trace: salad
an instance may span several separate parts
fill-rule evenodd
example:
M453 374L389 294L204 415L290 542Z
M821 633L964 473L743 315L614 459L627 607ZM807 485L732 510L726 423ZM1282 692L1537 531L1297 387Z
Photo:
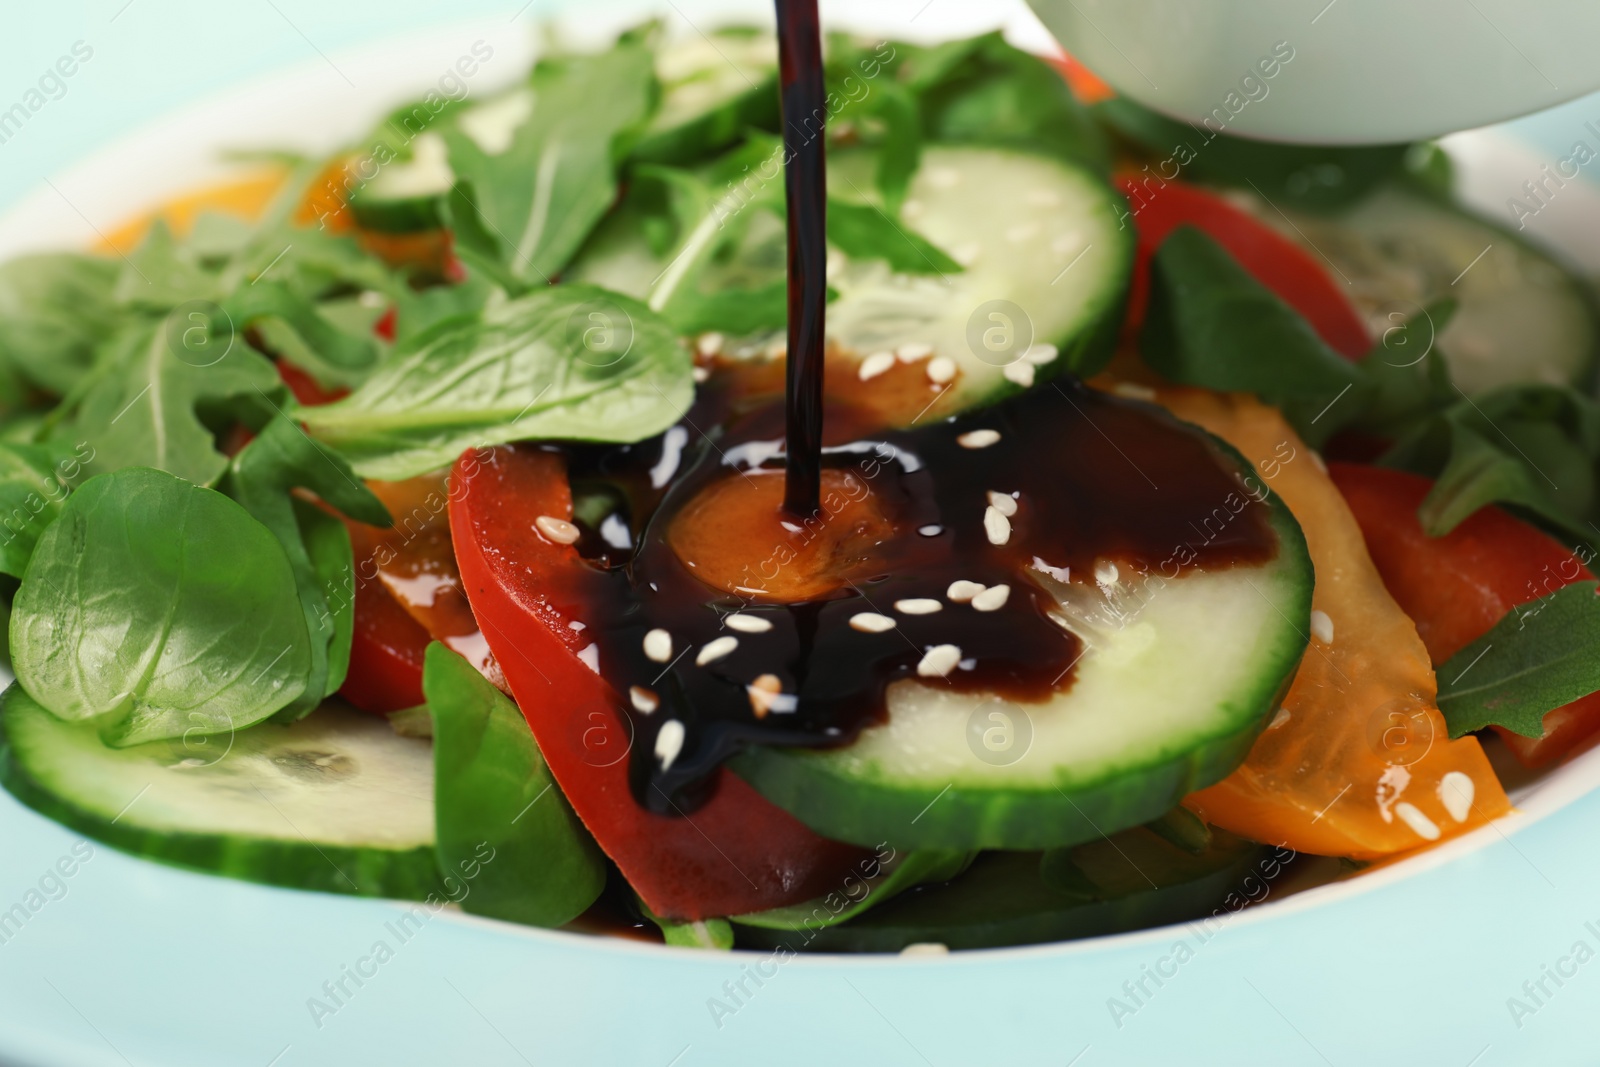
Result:
M419 99L327 159L267 154L249 178L172 203L91 251L29 255L0 265L0 597L13 682L0 699L0 782L23 803L99 841L164 863L287 887L424 901L513 922L720 948L869 952L979 948L1078 938L1212 916L1437 845L1511 811L1504 783L1555 764L1600 737L1597 322L1588 285L1550 255L1454 203L1448 158L1434 144L1325 148L1260 144L1177 123L1117 97L1080 66L1018 51L997 34L933 45L828 37L824 114L782 115L774 36L745 26L673 43L649 23L597 53L551 51L513 88L487 99ZM788 332L785 139L826 144L826 322L813 509L785 511Z

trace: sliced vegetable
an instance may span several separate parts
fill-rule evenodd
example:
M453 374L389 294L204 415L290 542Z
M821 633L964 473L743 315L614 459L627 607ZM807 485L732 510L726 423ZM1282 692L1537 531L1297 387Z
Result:
M429 646L423 683L433 721L436 845L441 871L471 881L471 891L460 903L467 912L536 926L555 927L569 921L590 907L605 886L606 872L603 857L554 782L522 714L465 659L437 643Z
M983 852L965 873L945 884L930 884L913 889L846 923L792 930L736 925L736 934L741 947L823 951L896 952L913 945L936 944L959 950L1082 938L1229 914L1263 897L1283 862L1259 846L1219 831L1212 846L1199 856L1175 847L1147 829L1134 828L1057 853Z
M573 501L558 454L503 446L485 454L465 453L452 474L451 527L462 577L474 611L559 786L595 838L654 913L677 920L693 920L753 912L795 903L829 892L861 856L856 849L820 838L725 769L716 774L706 803L688 816L650 814L634 798L628 784L628 754L633 743L621 698L578 654L590 642L568 623L582 621L584 606L575 590L586 567L573 547L547 541L533 524L540 515L570 521Z
M352 640L348 670L339 694L352 705L365 711L381 714L418 706L425 701L422 685L425 651L432 636L406 612L380 581L359 569L359 556L354 589L344 591L353 601Z
M777 129L779 118L776 37L768 30L742 26L725 26L687 36L656 52L655 67L662 91L661 103L631 152L633 160L673 164L696 162L734 142L750 128Z
M1532 616L1533 633L1523 627L1523 610L1572 584L1592 582L1595 577L1587 565L1593 554L1586 544L1570 550L1535 528L1492 506L1479 509L1444 536L1428 537L1416 514L1431 490L1428 480L1402 471L1340 463L1330 465L1330 473L1360 525L1366 546L1389 592L1412 619L1434 663L1439 664L1440 702L1453 736L1462 732L1462 723L1449 708L1446 694L1479 683L1492 651L1472 647L1498 625L1507 626L1510 647L1541 658L1554 650L1546 642L1581 636L1582 630L1546 635L1545 627L1556 614ZM1588 694L1543 714L1543 729L1527 737L1507 729L1496 729L1504 742L1525 765L1536 767L1557 759L1600 730L1600 694ZM1589 648L1579 662L1594 661Z
M59 518L41 535L16 598L10 625L15 676L41 705L66 721L89 720L106 743L119 746L160 739L230 732L252 725L297 700L308 684L312 656L307 628L291 565L274 535L229 498L158 471L132 468L90 479L67 499Z
M1414 626L1385 589L1350 510L1315 456L1276 412L1249 397L1176 389L1160 391L1159 401L1173 413L1222 437L1255 463L1261 484L1282 498L1300 521L1319 580L1313 592L1309 647L1276 716L1236 772L1184 801L1206 821L1245 836L1316 854L1376 859L1477 827L1511 809L1507 798L1475 738L1450 739L1436 706L1433 668Z
M288 727L266 724L220 736L186 736L120 748L105 747L92 724L62 722L14 684L0 698L0 723L6 739L0 782L24 804L93 838L128 852L187 868L298 889L422 900L441 889L434 856L431 755L427 743L400 737L385 724L330 706Z

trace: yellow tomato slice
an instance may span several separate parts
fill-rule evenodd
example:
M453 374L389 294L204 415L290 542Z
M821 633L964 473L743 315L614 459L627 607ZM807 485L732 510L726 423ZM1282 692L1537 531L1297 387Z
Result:
M1206 820L1235 833L1309 853L1372 859L1420 847L1476 827L1512 808L1475 737L1451 741L1435 703L1436 685L1430 658L1414 626L1386 590L1368 554L1358 524L1318 458L1273 409L1249 397L1191 389L1161 389L1157 401L1180 418L1199 425L1233 445L1254 465L1261 486L1279 494L1302 525L1316 574L1309 648L1274 720L1257 741L1244 764L1222 782L1190 796L1185 802Z

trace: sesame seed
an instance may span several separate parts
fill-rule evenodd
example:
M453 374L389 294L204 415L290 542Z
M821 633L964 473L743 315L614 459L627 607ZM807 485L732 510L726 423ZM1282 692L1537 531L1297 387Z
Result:
M946 592L947 599L957 603L966 603L985 590L985 585L968 580L958 580L951 583Z
M591 644L578 651L577 657L596 674L600 673L599 650L598 644Z
M909 598L895 601L894 608L903 614L918 615L932 614L941 610L943 605L937 600L929 598Z
M1094 565L1093 573L1095 581L1102 586L1111 586L1117 583L1119 576L1119 569L1114 562L1107 560L1098 560Z
M920 342L901 344L896 350L896 356L901 362L912 363L931 356L934 350L932 345Z
M1436 840L1442 835L1436 824L1417 808L1409 802L1401 802L1395 805L1394 811L1407 825L1412 830L1425 840Z
M670 634L666 629L657 628L650 630L643 638L643 650L647 658L655 662L664 663L672 659L673 642Z
M685 737L685 730L683 724L677 720L667 720L661 727L656 739L654 751L657 758L661 760L663 771L668 770L682 750Z
M650 714L656 710L660 702L656 693L649 689L641 686L632 686L629 690L630 701L635 709L643 714Z
M926 370L927 378L936 384L943 384L949 382L956 376L957 368L955 361L948 357L940 356L929 361Z
M697 383L703 383L711 378L711 368L697 365L692 368L691 372L693 380Z
M975 243L969 243L957 247L951 250L950 255L958 264L964 267L970 267L975 264L981 253L981 246Z
M918 528L918 534L925 537L934 537L938 536L943 532L941 526L937 524L928 524Z
M1031 345L1026 351L1023 358L1031 364L1040 365L1051 363L1057 358L1059 350L1055 345L1041 342Z
M702 666L722 658L733 652L738 646L737 638L725 635L714 639L702 646L696 655L696 666Z
M892 352L882 351L871 354L863 359L858 366L858 378L862 381L868 381L886 372L896 364L896 357Z
M943 644L929 647L916 667L918 675L924 677L944 677L957 666L961 659L961 651L958 646L951 644Z
M700 335L696 342L696 352L703 357L712 357L718 355L722 350L724 342L724 335L719 332L710 332Z
M1033 386L1035 378L1035 369L1033 364L1023 360L1019 360L1006 365L1003 369L1003 376L1008 380L1025 388Z
M1280 707L1267 727L1268 730L1274 730L1280 727L1289 721L1291 716L1290 712L1285 708Z
M873 612L861 612L852 616L848 623L854 630L870 633L880 633L892 629L897 624L893 618Z
M1147 386L1132 382L1117 382L1112 387L1112 392L1122 397L1146 401L1154 401L1158 395L1155 390Z
M1452 818L1458 822L1464 822L1470 813L1475 793L1475 784L1470 777L1459 771L1450 771L1442 777L1437 788L1438 796Z
M754 714L757 719L765 718L772 709L775 699L782 694L782 682L775 674L767 673L760 676L747 687L747 694Z
M1010 591L1010 586L1006 584L999 584L994 586L986 588L983 592L972 598L971 604L974 609L983 612L989 612L999 610L1007 601Z
M994 491L988 491L987 496L988 504L1008 517L1015 515L1018 509L1017 499L1007 494Z
M730 629L745 633L764 633L773 629L772 624L767 618L735 612L724 616L723 621Z
M580 530L571 522L552 516L542 515L537 517L534 524L539 533L546 539L556 544L567 545L574 544L580 537Z
M980 449L989 447L998 442L1001 436L998 431L991 429L978 429L959 435L957 441L962 447L970 449Z
M1003 545L1008 542L1011 531L1011 525L1008 517L997 508L991 505L985 509L984 518L984 526L988 541L995 545Z
M1334 638L1334 632L1333 623L1330 616L1321 610L1312 610L1310 617L1310 624L1312 636L1322 643L1332 645Z
M916 942L908 944L901 949L899 954L903 956L947 956L951 951L946 944L939 942Z

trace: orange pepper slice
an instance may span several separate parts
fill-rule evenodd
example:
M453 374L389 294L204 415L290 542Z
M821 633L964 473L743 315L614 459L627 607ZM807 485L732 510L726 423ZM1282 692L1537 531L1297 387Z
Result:
M1463 833L1509 811L1512 806L1475 737L1451 740L1435 703L1436 683L1429 655L1413 624L1386 590L1368 554L1360 528L1319 458L1296 435L1276 410L1249 397L1191 389L1161 389L1157 401L1180 418L1199 425L1237 448L1255 467L1260 483L1280 496L1301 523L1316 572L1310 646L1278 712L1241 767L1222 782L1189 796L1185 803L1208 821L1235 833L1309 853L1373 859L1421 847Z

